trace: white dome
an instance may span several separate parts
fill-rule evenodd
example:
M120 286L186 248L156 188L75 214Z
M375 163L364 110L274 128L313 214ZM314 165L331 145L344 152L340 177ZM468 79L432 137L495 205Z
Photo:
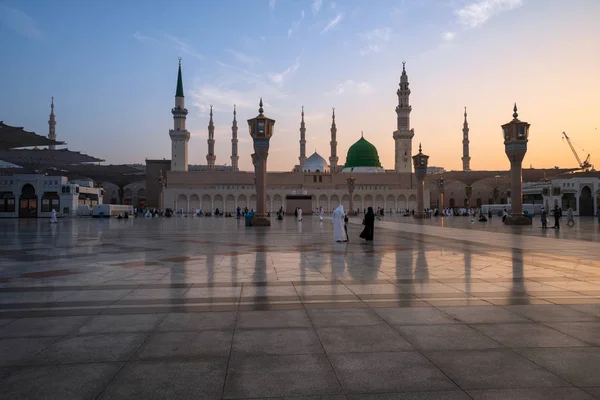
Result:
M326 160L315 151L309 158L307 158L302 169L303 172L325 172L328 170L328 166Z

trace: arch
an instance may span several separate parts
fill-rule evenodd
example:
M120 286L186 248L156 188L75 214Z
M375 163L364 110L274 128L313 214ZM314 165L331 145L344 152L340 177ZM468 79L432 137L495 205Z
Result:
M379 208L382 209L383 209L385 205L384 203L384 199L382 195L377 195L375 198L375 209Z
M202 196L201 203L201 209L203 213L210 212L214 212L214 210L212 208L212 203L210 195L206 194Z
M216 209L218 208L220 212L223 212L224 210L224 203L222 195L218 194L214 196L214 208Z
M231 194L226 195L225 204L224 208L226 212L230 212L230 213L235 211L235 197Z
M251 210L255 210L257 209L256 196L257 195L253 194L250 196L249 203L249 209Z
M238 198L238 208L239 206L242 210L247 207L248 207L247 198L244 194L240 194Z
M408 199L408 206L409 210L421 211L423 210L417 210L417 199L415 195L413 194L411 194Z
M363 210L363 200L361 195L355 194L353 197L353 202L354 210L359 210L359 212L362 212Z
M586 185L582 187L579 199L579 216L594 216L594 200L592 195L592 191L590 187Z
M175 204L175 211L177 212L181 210L183 208L184 212L188 212L188 207L187 196L184 194L179 194L177 197Z
M364 208L373 207L373 197L370 195L366 195L364 198Z
M311 207L314 213L317 208L318 208L317 201L317 195L312 195L311 198Z
M329 212L330 211L328 208L328 199L326 195L322 194L318 197L318 207L322 207L325 212Z
M340 201L339 196L334 194L335 195L332 195L330 200L331 206L332 211L340 205Z
M396 210L395 197L392 195L388 195L386 198L386 205L387 211L391 209L394 210Z
M34 186L30 184L26 184L22 187L21 192L21 196L20 194L21 199L37 199L37 198Z
M190 210L191 210L195 212L195 210L200 209L200 203L199 196L196 194L192 194L190 197Z
M37 197L34 186L30 184L27 184L22 187L19 202L19 217L24 218L32 218L37 217Z
M345 211L349 211L350 209L350 196L347 194L346 194L342 196L342 200L341 201Z
M137 191L137 207L141 209L146 207L146 192L144 188L142 188Z
M283 207L283 204L281 195L277 194L276 193L273 197L273 211L277 212L278 211Z
M398 198L397 203L398 201L397 206L398 210L404 211L405 210L409 207L408 206L407 200L405 195L399 195Z

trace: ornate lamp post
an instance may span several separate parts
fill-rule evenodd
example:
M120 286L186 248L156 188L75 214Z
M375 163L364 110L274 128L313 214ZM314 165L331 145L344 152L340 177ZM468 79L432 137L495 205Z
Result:
M351 176L346 179L347 180L348 190L350 198L349 205L350 208L349 213L354 214L354 209L353 194L355 187L356 178L355 178Z
M255 153L252 154L252 159L255 169L257 208L253 221L253 226L270 226L270 221L267 217L267 212L266 201L267 197L266 193L267 185L267 161L270 139L273 134L273 128L275 120L266 117L263 113L263 103L261 98L259 105L259 116L248 120L249 131L252 138Z
M159 185L159 202L158 209L161 210L164 208L164 203L163 196L164 190L167 186L167 182L165 177L164 177L162 169L161 168L157 181Z
M515 103L514 107L513 120L506 124L502 125L505 148L505 152L510 162L511 166L510 170L511 176L511 214L505 219L505 224L510 225L531 225L531 220L522 214L522 162L527 150L529 123L518 120L517 107Z
M438 179L438 185L440 200L440 204L438 208L443 209L444 207L444 178L442 177Z
M427 171L428 160L429 156L423 154L421 148L421 144L419 144L419 153L413 157L413 163L416 177L418 181L417 194L417 203L418 212L415 212L414 217L420 219L426 218L429 216L424 211L424 181Z
M466 208L470 208L471 204L471 201L470 201L472 194L472 187L471 185L467 185L465 186L466 204Z

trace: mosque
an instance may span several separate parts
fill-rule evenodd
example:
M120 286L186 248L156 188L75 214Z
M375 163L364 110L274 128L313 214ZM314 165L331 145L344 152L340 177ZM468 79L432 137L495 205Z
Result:
M282 209L287 212L293 212L296 207L302 207L305 214L322 207L325 212L330 212L340 204L350 210L351 194L353 209L363 211L367 206L396 212L415 209L417 205L417 181L412 172L412 140L415 132L410 126L410 115L411 111L408 75L404 63L397 93L398 103L396 108L397 128L392 135L395 145L395 169L386 169L381 165L376 147L362 137L348 149L344 164L340 164L337 152L337 132L334 109L332 113L330 151L328 160L316 152L306 158L306 130L303 107L301 112L299 162L288 172L267 172L267 211L272 212ZM190 134L186 127L186 110L180 61L178 72L174 107L171 111L175 125L169 132L171 143L171 160L146 160L146 198L148 207L170 208L188 213L196 210L234 212L237 207L255 209L256 203L254 171L238 171L238 132L237 111L233 106L231 166L225 168L215 165L216 156L214 152L214 126L211 109L208 130L207 166L188 166L188 145ZM429 191L425 191L424 204L430 205Z

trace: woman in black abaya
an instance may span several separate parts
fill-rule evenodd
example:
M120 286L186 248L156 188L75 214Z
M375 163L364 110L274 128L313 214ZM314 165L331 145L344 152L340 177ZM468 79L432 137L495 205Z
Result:
M375 217L374 212L372 207L368 207L367 213L365 215L363 222L364 228L359 237L368 241L373 241L374 231L374 225Z

